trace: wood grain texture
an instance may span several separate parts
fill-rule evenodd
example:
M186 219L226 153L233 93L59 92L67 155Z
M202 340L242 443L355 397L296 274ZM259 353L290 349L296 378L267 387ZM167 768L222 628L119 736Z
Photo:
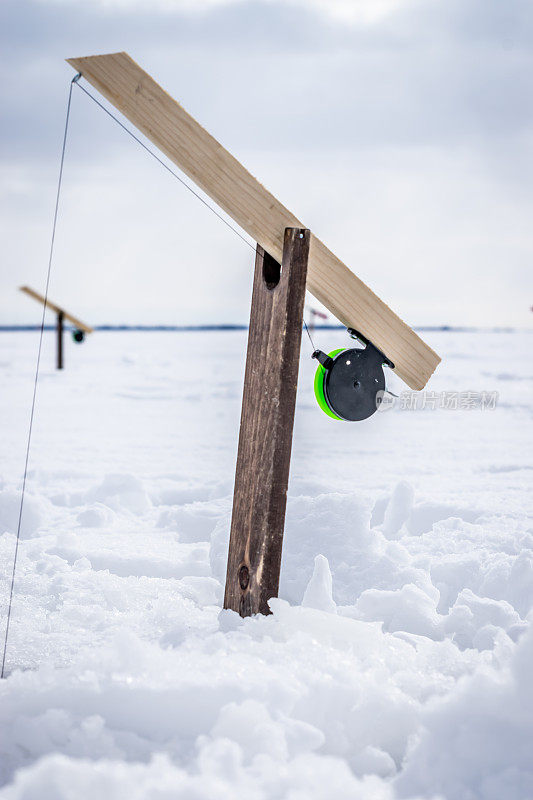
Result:
M304 227L300 221L269 192L138 65L125 52L103 55L67 59L69 63L185 173L267 252L279 262L282 256L283 236L286 227ZM413 389L423 389L440 360L436 353L326 247L320 240L313 236L310 250L307 289L345 325L359 331L394 362L397 374Z
M27 286L23 286L19 289L42 304L46 303L46 307L57 313L62 313L64 318L73 324L77 328L87 333L92 333L94 329L69 313L62 308L55 304L38 292Z
M285 231L281 278L276 286L269 288L269 274L279 273L279 265L258 244L256 259L237 460L224 606L246 616L256 613L269 614L268 602L278 591L295 407L309 248L311 236L309 230L292 228Z

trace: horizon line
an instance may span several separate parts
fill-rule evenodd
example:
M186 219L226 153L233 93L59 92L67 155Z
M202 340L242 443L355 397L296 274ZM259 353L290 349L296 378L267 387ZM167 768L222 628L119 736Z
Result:
M127 331L165 332L210 331L239 331L248 330L249 324L226 324L175 325L137 324L104 324L92 326L94 331L108 332ZM517 330L531 330L527 328L518 328L514 326L458 326L442 324L444 325L428 325L412 326L414 331L431 332L513 332ZM39 331L42 327L36 324L0 325L0 332L35 331ZM346 326L340 324L318 324L313 326L313 330L345 330ZM46 331L55 331L57 326L47 323L42 329ZM76 326L65 326L65 328L74 330Z

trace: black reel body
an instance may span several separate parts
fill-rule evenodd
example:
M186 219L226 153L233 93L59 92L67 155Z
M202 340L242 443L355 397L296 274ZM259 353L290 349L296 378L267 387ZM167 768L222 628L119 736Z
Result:
M366 419L376 412L380 404L385 388L385 376L382 365L394 366L374 345L349 329L350 334L364 343L365 348L352 348L333 352L329 355L318 350L312 354L320 363L315 380L315 392L319 405L329 416L346 421L360 421Z
M73 330L72 331L72 336L73 340L77 343L80 343L84 341L85 337L85 333L83 330L79 329L75 329Z

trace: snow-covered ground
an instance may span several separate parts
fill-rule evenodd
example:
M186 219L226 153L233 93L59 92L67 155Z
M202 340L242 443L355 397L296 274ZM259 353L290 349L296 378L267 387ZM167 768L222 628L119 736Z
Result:
M94 333L82 347L68 341L64 373L54 371L54 335L46 333L33 440L7 662L8 678L0 684L1 800L171 800L355 798L378 800L445 797L449 800L531 800L533 793L533 642L527 615L533 603L531 504L532 333L433 333L423 335L444 359L429 387L436 392L499 392L496 408L438 408L442 395L426 397L426 407L408 411L409 396L364 423L343 424L324 417L314 403L309 341L303 347L280 593L270 616L243 620L221 608L246 340L245 332L167 333ZM0 443L0 544L3 621L7 603L38 334L0 333ZM316 344L326 350L349 343L343 332L317 332ZM479 395L462 394L456 405L479 405ZM407 388L390 375L393 391Z

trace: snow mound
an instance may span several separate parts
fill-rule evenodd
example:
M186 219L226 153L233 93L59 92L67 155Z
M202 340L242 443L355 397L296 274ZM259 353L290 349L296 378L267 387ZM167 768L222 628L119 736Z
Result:
M147 511L152 505L140 479L130 474L116 473L118 474L108 474L101 483L88 491L85 499L90 502L98 502L116 510L127 510L138 515Z
M222 781L228 777L226 757L211 762L213 752L233 753L232 782L240 776L261 796L286 796L299 789L297 760L306 765L309 797L324 797L331 783L333 764L338 768L337 786L372 797L357 778L373 771L372 792L377 790L376 778L395 774L405 757L411 738L417 732L427 698L445 693L457 672L470 672L474 663L470 654L429 640L416 646L381 631L380 626L341 617L312 608L290 607L285 601L272 600L273 616L241 620L235 613L233 630L207 632L201 637L184 635L176 646L164 648L123 632L105 647L83 651L72 666L59 670L44 666L36 671L14 673L0 688L0 725L9 735L2 742L2 780L9 780L16 771L30 766L10 791L23 793L24 781L53 780L31 764L58 751L64 754L65 775L85 774L91 788L94 773L78 759L91 759L100 778L101 796L112 796L114 776L102 761L122 761L126 783L137 772L137 762L148 762L155 751L182 765L187 781L202 778L198 791L209 797L210 778ZM60 791L69 792L67 779ZM389 788L379 787L385 798ZM213 776L205 767L212 762Z
M505 798L524 800L533 797L533 685L531 679L531 669L533 662L533 630L529 629L518 645L508 668L499 673L492 669L480 670L472 677L464 680L450 697L433 701L422 716L423 731L417 737L395 786L399 797L410 798L415 794L427 795L437 792L448 798L482 798L486 800L501 800Z
M209 541L212 533L222 513L227 512L231 506L231 498L227 497L219 500L189 503L185 505L162 510L158 517L157 526L161 528L172 529L178 534L180 542L189 543Z
M46 517L43 509L46 509L46 502L41 498L36 498L25 492L21 521L20 536L23 539L31 538L37 534ZM16 535L20 513L21 493L5 489L0 492L0 535L7 532Z
M95 502L82 511L77 516L77 521L81 526L91 528L100 528L112 524L114 516L112 509L101 503Z
M306 588L302 601L302 606L314 608L332 613L336 613L336 605L333 599L332 592L332 576L327 559L321 555L315 556L314 572Z
M197 767L194 773L189 773L163 754L154 756L148 764L129 764L118 761L103 760L96 763L89 760L73 759L58 755L46 757L31 768L17 775L14 784L0 793L1 800L92 800L96 797L109 800L223 800L243 796L259 800L271 797L292 799L321 800L331 796L348 796L357 800L392 800L391 790L372 776L359 781L340 759L317 757L312 754L296 757L286 764L265 757L252 766L245 767L239 747L224 738L215 742L199 745L195 760Z
M39 388L39 419L32 448L7 655L7 679L0 683L0 800L186 799L321 800L337 797L367 800L531 800L532 692L533 533L529 518L530 447L524 431L531 414L523 382L499 378L521 372L532 347L529 334L431 334L444 358L434 389L489 388L492 380L502 395L496 409L484 412L439 410L375 416L367 425L344 426L318 415L313 399L311 359L302 359L279 598L271 600L271 616L245 619L222 609L246 333L98 335L61 376L50 368ZM4 610L9 591L19 502L20 442L28 421L22 413L35 357L29 336L2 334L16 351L8 392L0 394L4 475L0 482L0 570Z
M283 546L280 597L295 603L300 603L315 568L315 557L320 553L326 558L333 577L333 597L337 603L349 603L354 601L369 579L375 580L378 573L383 577L397 570L394 565L395 555L389 553L389 545L381 533L370 529L370 504L354 494L331 493L312 497L289 497ZM230 520L229 513L217 522L211 538L210 562L213 575L223 583L225 579Z

